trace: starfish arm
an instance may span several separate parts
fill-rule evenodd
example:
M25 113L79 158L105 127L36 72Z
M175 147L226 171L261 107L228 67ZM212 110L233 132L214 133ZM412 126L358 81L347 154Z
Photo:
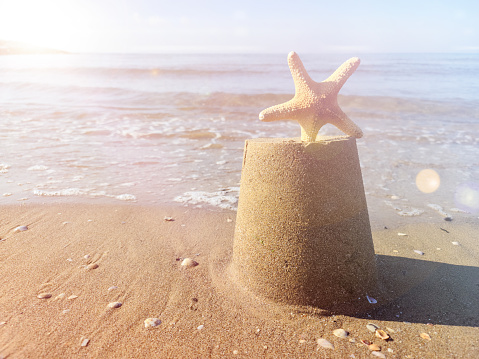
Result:
M301 111L299 107L295 98L294 98L289 101L278 105L272 106L260 112L259 119L264 122L270 122L274 121L290 119L295 120L299 117L301 117Z
M330 116L330 120L328 122L332 124L346 134L352 137L361 138L363 134L362 130L338 107L333 110L335 111L327 110Z
M314 80L313 81L307 72L298 54L292 51L288 55L288 64L294 81L296 93L298 94L317 83Z
M347 80L355 71L358 67L360 63L360 59L356 57L353 57L342 64L332 75L327 78L324 82L332 82L336 84L337 92L338 92Z

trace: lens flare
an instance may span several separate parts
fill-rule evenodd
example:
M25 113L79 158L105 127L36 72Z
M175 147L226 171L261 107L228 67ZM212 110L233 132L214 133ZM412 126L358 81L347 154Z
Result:
M416 185L419 190L424 193L430 193L435 192L439 188L440 184L440 178L439 174L435 171L431 169L424 169L419 172L416 177Z
M473 213L479 213L479 184L466 183L461 185L456 189L455 195L455 199L456 205L461 209Z

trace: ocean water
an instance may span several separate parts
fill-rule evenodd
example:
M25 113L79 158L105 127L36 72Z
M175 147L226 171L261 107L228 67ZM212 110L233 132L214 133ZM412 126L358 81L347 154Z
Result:
M12 55L0 57L0 200L2 204L68 201L94 203L123 201L141 204L175 203L183 206L234 209L237 204L244 140L259 137L299 137L299 125L292 121L261 123L257 114L264 108L289 100L294 95L294 86L286 59L287 54L249 55L162 55L70 54L66 55ZM371 216L378 218L385 213L401 217L452 216L463 211L473 215L479 213L479 54L369 54L361 56L361 65L340 91L339 102L345 113L363 129L365 136L357 141L367 198ZM323 81L349 56L299 54L313 80ZM416 176L424 169L433 169L440 179L440 187L432 193L424 193L416 186ZM324 134L340 134L333 126L327 125L320 131Z

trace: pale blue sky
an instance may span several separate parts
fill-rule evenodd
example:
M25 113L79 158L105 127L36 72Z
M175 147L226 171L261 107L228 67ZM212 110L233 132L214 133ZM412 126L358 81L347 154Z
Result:
M256 0L225 1L211 0L0 0L0 39L20 41L77 52L265 52L286 53L293 50L305 53L340 52L479 52L479 0L424 1L418 0L311 1L301 0L284 1Z

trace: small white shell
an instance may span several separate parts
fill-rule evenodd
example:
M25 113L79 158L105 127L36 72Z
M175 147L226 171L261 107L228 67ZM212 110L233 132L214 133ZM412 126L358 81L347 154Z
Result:
M349 334L346 330L342 329L337 329L333 331L333 334L338 337L341 338L346 338Z
M48 299L52 297L52 294L50 293L42 293L38 295L37 294L37 298L42 299Z
M28 228L27 226L19 226L15 228L14 231L15 232L25 231L29 229Z
M118 308L122 306L122 303L120 302L112 302L108 304L108 308Z
M158 318L147 318L144 322L145 328L151 327L155 327L161 324L161 320Z
M329 349L333 349L334 351L334 345L330 342L327 340L323 338L319 338L317 341L318 346ZM318 349L319 351L319 348Z
M370 323L369 322L366 326L366 327L370 332L375 333L376 331L379 327L374 324Z
M423 252L419 250L414 250L415 253L420 255L424 255L424 252Z
M367 295L366 296L366 297L369 303L374 304L378 303L377 302L377 301L376 299L371 297Z
M385 354L382 353L378 351L374 351L370 354L379 358L386 359L386 358Z
M198 265L199 263L190 258L186 258L181 262L181 266L188 268L194 267Z

